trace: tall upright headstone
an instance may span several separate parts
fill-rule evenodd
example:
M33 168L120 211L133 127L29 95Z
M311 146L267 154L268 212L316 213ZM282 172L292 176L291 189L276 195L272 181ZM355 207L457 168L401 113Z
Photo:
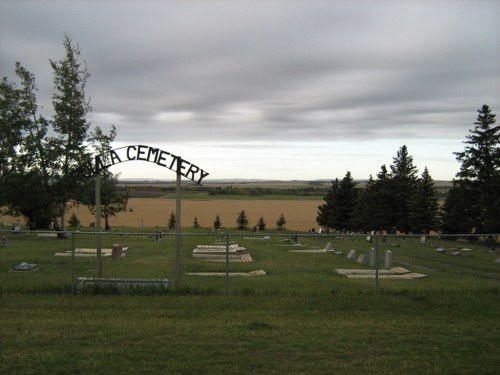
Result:
M377 260L376 257L376 249L374 248L370 248L369 251L369 263L370 267L375 267L376 265Z
M385 263L384 265L386 269L390 269L392 266L392 252L389 250L387 250L385 254Z

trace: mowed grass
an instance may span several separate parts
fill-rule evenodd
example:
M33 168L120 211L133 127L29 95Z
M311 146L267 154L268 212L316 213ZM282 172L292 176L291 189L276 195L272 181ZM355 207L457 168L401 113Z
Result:
M498 263L493 263L499 254L485 252L483 244L469 244L432 238L424 245L415 238L390 237L386 244L379 244L380 254L391 249L395 266L426 274L425 278L413 280L381 280L377 291L374 280L352 280L336 273L335 268L368 268L331 253L296 253L289 250L322 248L330 241L335 249L346 252L353 249L365 254L373 244L360 237L339 238L298 234L298 244L289 241L289 233L266 232L257 236L241 232L229 232L229 240L247 248L254 261L249 263L230 263L230 272L266 271L267 276L230 278L228 295L225 277L188 276L188 272L224 271L226 265L193 258L190 251L198 244L223 244L224 234L192 231L182 237L181 284L179 289L173 287L175 276L175 238L168 233L162 241L154 241L153 232L131 235L113 233L102 238L103 248L118 242L129 248L124 259L103 258L103 275L110 277L167 277L173 286L165 293L107 294L71 293L71 258L52 255L71 249L72 238L64 240L27 234L1 233L9 238L9 246L0 248L1 316L0 374L107 374L111 373L238 374L496 374L500 356L498 315L500 311ZM76 276L96 276L96 258L76 258L75 269ZM12 273L11 267L23 262L40 264L40 270L27 273ZM95 247L94 235L76 234L76 247ZM449 255L458 248L468 248L461 257ZM437 246L446 247L447 254L434 251ZM262 239L266 233L271 240Z

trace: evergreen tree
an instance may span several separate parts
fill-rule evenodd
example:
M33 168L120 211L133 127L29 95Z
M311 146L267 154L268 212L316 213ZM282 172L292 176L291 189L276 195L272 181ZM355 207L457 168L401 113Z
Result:
M455 233L464 229L469 232L474 230L478 233L498 233L500 229L500 195L497 190L500 185L500 126L494 126L496 115L491 113L489 106L483 105L478 114L474 129L470 130L465 142L464 151L455 153L457 159L461 165L454 181L453 189L449 193L445 207L445 219L444 226L445 230ZM460 216L463 221L468 223L467 228L464 228L465 223L460 223Z
M398 152L391 166L391 179L390 190L392 194L391 217L391 225L406 233L410 230L409 216L410 212L410 199L414 196L418 180L416 167L413 164L413 157L408 152L407 148L404 144Z
M350 172L348 171L340 183L336 179L330 190L325 197L325 203L318 207L317 221L319 225L329 228L343 231L353 229L353 212L356 205L357 197L356 183L354 183Z
M196 216L195 215L193 222L193 228L200 228L200 225Z
M368 181L364 189L359 189L356 204L352 213L352 219L351 219L353 230L358 231L368 231L373 228L371 220L370 210L371 206L369 196L371 190L374 183L373 177L370 175Z
M318 210L316 220L319 226L332 229L334 228L335 222L334 211L335 207L334 205L336 201L337 191L339 188L339 183L338 178L333 181L329 190L324 197L325 204L318 206Z
M417 233L429 233L429 231L437 229L438 225L438 215L439 211L437 195L433 180L428 171L426 166L420 180L418 180L416 190L410 201L409 225L412 232Z
M169 217L168 223L167 226L169 230L172 230L176 228L176 217L174 212L172 211Z
M283 230L286 224L286 220L282 212L281 214L278 219L277 218L276 225L278 230Z
M219 230L221 228L222 224L221 220L219 216L219 214L217 214L213 224L213 228L216 230Z
M249 222L246 214L244 210L242 210L238 215L237 219L236 220L237 225L237 229L242 230L248 229L248 222Z
M257 224L257 228L261 231L265 230L266 224L263 217L261 216L258 221Z
M382 165L380 171L377 175L377 179L373 180L371 177L362 196L363 201L356 204L364 206L361 213L359 207L355 211L357 217L354 221L365 223L361 229L368 230L384 230L391 231L395 229L396 215L393 206L393 184L389 173L385 165ZM364 218L359 218L359 214L364 215Z
M443 232L448 233L470 233L475 231L476 225L480 217L480 209L479 198L474 184L466 180L454 180L452 188L449 191L443 207Z

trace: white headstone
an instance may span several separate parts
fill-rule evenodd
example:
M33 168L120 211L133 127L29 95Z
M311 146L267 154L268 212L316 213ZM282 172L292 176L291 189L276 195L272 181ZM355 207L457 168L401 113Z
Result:
M329 241L326 245L324 250L329 251L329 250L333 250L332 243L330 242Z
M385 254L385 265L384 265L386 269L390 269L392 266L392 252L389 250L387 250Z
M425 244L427 239L427 236L421 236L420 241L420 243Z

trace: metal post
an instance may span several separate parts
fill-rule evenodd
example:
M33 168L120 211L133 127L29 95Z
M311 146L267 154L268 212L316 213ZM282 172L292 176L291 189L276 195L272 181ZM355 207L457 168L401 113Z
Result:
M225 286L225 290L226 294L229 294L229 236L227 232L225 232L224 237L225 235L226 254L226 274L225 279L226 277Z
M96 237L97 259L97 277L102 277L102 273L101 242L101 227L100 206L101 202L100 191L100 173L97 173L95 177L95 223Z
M181 169L182 159L179 155L177 158L177 164L176 187L176 212L175 216L176 242L176 250L175 273L175 284L176 288L180 288L180 280L181 264L180 260L181 236Z
M376 234L374 235L375 239L375 287L377 295L380 291L379 286L379 264L378 260L379 256L379 238L378 234Z
M71 251L71 270L72 294L76 294L75 281L75 232L72 232Z

